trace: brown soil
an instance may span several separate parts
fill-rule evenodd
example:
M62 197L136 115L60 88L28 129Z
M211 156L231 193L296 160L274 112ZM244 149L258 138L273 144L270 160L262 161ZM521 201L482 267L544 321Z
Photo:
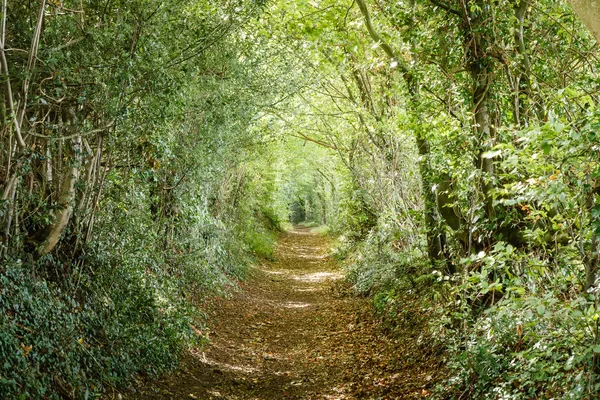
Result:
M395 340L384 334L378 320L373 317L369 300L351 296L342 280L343 276L339 266L329 255L330 244L326 238L305 228L298 228L293 231L282 234L276 252L276 261L265 263L253 271L252 276L231 298L219 300L216 309L216 323L210 336L211 343L205 348L192 351L178 372L142 389L140 393L128 397L132 399L229 399L233 400L312 399L419 399L429 397L429 388L437 379L431 365L423 365L422 357L423 347L418 327L408 327L408 334Z

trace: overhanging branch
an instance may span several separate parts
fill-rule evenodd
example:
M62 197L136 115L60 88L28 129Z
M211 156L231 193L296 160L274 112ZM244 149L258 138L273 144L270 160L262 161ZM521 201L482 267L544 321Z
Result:
M336 150L336 147L328 143L322 141L318 139L312 138L300 132L296 133L298 134L293 134L292 136L306 140L326 148Z
M356 0L360 10L363 15L369 34L374 41L379 44L384 51L392 61L397 63L397 67L404 73L408 73L409 69L406 65L402 64L389 44L384 41L374 28L371 19L370 14L364 0Z

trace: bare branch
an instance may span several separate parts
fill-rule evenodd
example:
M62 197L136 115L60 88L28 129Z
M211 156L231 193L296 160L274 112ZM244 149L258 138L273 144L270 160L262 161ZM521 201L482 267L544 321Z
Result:
M306 140L326 148L336 150L336 147L328 143L322 141L318 139L312 138L298 131L297 135L292 135L292 136L300 138Z

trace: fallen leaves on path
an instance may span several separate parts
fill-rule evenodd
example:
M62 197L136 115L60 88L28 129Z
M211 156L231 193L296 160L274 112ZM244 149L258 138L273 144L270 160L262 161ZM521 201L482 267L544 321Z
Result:
M242 400L305 399L421 399L429 397L431 388L437 380L435 363L427 363L427 341L422 338L417 325L391 336L386 334L379 320L373 316L370 301L352 296L347 288L338 264L329 255L329 243L323 236L311 233L309 229L298 229L281 235L276 254L276 261L267 262L255 269L252 278L231 298L217 300L215 318L218 322L212 329L210 346L191 351L179 371L154 384L145 386L130 399L219 399Z

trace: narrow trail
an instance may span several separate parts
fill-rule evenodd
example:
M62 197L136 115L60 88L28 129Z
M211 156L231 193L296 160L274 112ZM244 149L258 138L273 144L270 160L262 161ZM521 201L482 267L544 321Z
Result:
M267 262L256 268L251 278L232 298L219 300L216 312L217 323L210 336L211 344L204 349L193 351L181 370L137 394L131 399L229 399L233 400L312 399L419 399L428 397L428 388L432 380L430 369L417 367L410 353L421 350L413 347L403 351L406 345L385 336L372 315L369 301L349 295L342 282L343 276L338 264L329 256L330 244L325 237L304 228L299 228L281 235L276 251L276 261Z

